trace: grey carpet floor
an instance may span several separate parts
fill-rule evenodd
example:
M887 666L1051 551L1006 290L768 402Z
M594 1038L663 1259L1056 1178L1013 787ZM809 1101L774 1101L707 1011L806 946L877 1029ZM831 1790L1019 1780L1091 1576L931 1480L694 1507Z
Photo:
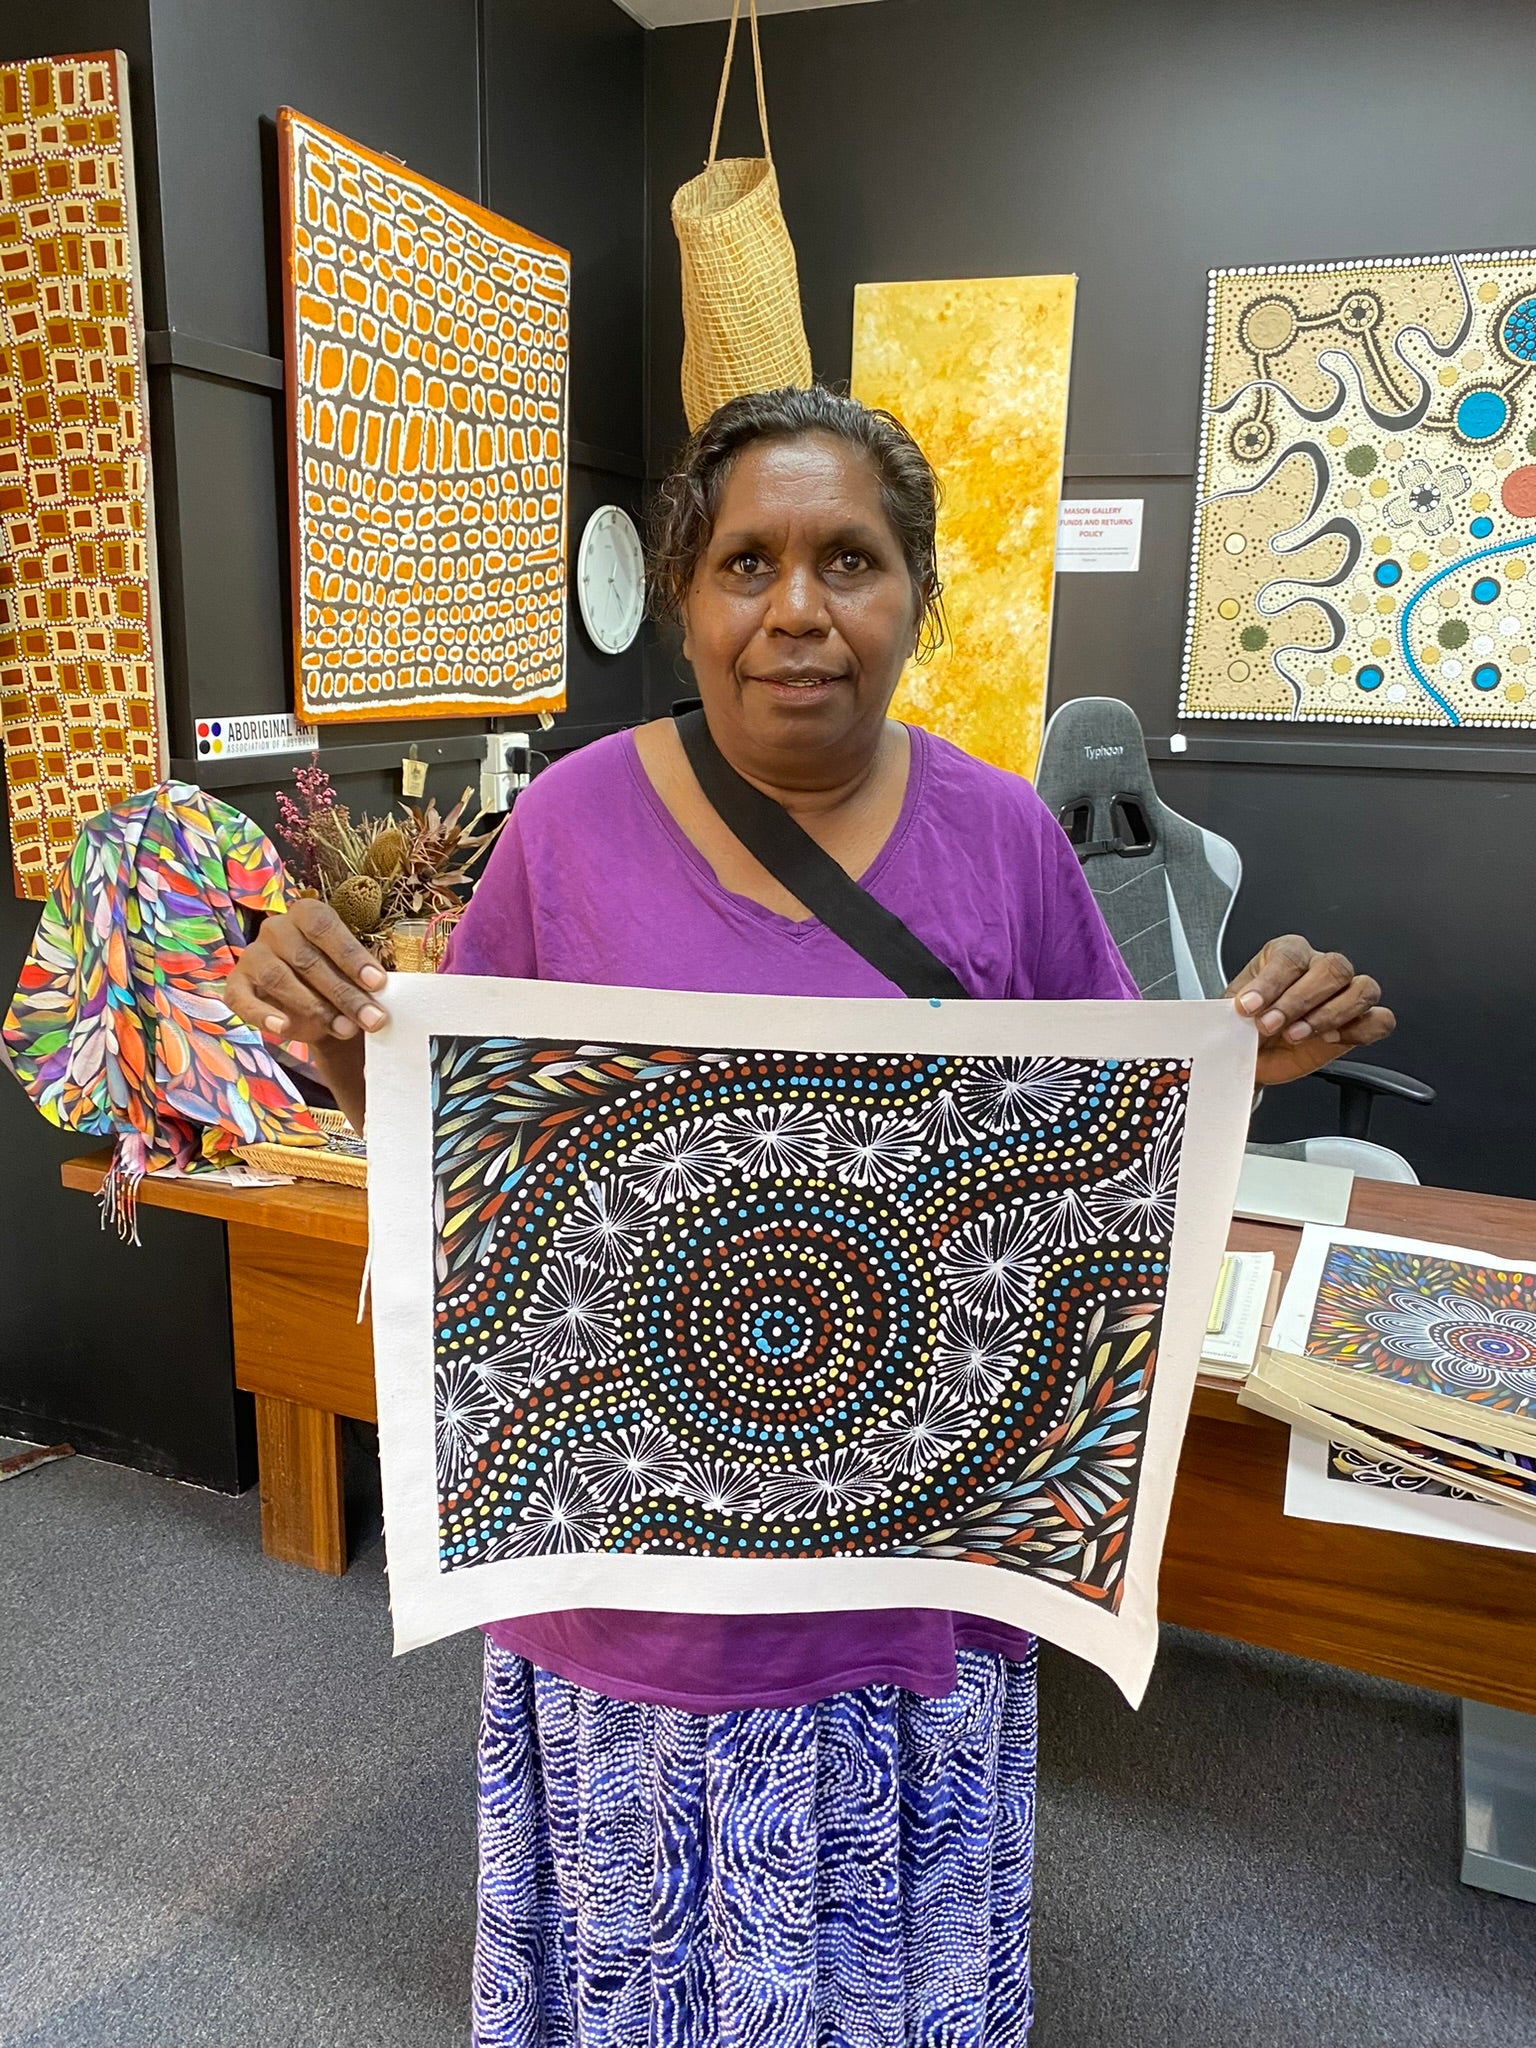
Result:
M392 1661L380 1547L373 1543L339 1582L268 1563L259 1554L255 1495L234 1502L79 1458L0 1486L0 2042L28 2048L466 2048L474 1866L472 1771L479 1645L463 1638ZM1036 1943L1042 2048L1536 2048L1536 1908L1459 1887L1455 1727L1448 1700L1170 1630L1145 1706L1133 1716L1096 1673L1053 1654L1044 1663Z

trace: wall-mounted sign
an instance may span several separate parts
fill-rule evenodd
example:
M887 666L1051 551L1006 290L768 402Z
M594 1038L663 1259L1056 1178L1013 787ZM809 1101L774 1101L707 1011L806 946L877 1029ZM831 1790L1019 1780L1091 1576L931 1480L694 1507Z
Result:
M1144 500L1079 500L1063 500L1059 509L1055 568L1058 573L1136 572L1139 566Z
M317 730L286 713L200 718L195 725L196 752L199 759L245 757L289 753L308 753L318 746Z

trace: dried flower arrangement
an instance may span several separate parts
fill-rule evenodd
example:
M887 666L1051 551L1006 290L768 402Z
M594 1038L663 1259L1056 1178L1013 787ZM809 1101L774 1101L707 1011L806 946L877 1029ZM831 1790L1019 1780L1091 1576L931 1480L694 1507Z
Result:
M469 788L445 816L431 798L424 806L402 801L400 819L353 818L315 758L293 772L297 795L277 794L278 832L288 851L287 866L300 892L329 902L346 925L386 967L416 965L415 959L396 958L396 930L410 926L417 945L423 925L443 935L463 910L472 863L492 844L504 819L480 831L484 813L465 824Z

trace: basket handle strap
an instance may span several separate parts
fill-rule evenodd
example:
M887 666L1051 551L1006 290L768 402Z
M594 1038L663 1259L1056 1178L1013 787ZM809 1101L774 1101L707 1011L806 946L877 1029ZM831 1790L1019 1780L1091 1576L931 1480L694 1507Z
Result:
M709 166L716 162L718 143L732 63L741 0L733 0L732 12L707 161ZM748 0L750 27L753 49L757 103L765 159L772 165L756 4L756 0Z

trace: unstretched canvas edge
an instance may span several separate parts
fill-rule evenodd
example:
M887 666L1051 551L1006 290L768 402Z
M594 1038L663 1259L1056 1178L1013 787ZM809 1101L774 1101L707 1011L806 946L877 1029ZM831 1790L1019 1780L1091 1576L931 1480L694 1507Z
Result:
M1227 1004L931 1002L733 997L469 977L393 976L381 1000L392 1020L367 1045L370 1243L384 1509L396 1654L489 1621L581 1605L673 1612L781 1613L926 1605L987 1616L1037 1633L1106 1670L1133 1705L1140 1702L1155 1654L1157 1573L1179 1453L1246 1134L1256 1040L1252 1026ZM833 1052L1190 1059L1192 1070L1159 1357L1151 1395L1124 1595L1115 1614L1025 1575L958 1561L864 1558L775 1561L601 1556L517 1559L447 1574L439 1572L433 1401L433 1148L429 1039L445 1035L573 1038L582 1041Z

